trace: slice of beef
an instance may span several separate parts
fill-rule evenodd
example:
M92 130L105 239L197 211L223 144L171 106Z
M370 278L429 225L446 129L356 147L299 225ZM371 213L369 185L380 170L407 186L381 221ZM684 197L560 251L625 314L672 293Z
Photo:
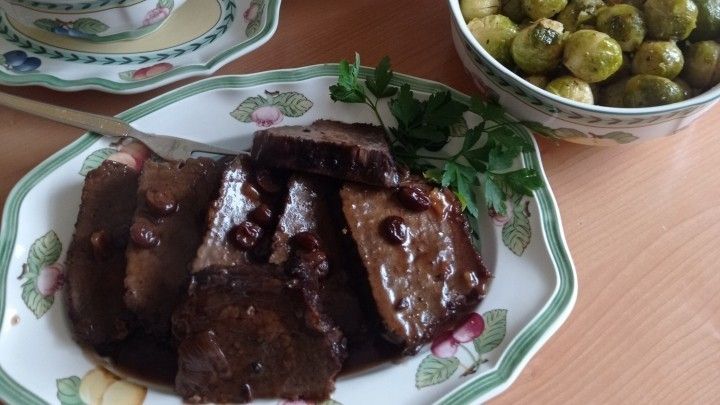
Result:
M176 391L188 402L249 402L254 398L281 398L315 401L327 399L334 388L334 379L340 370L344 354L341 332L330 324L322 312L318 296L317 277L310 273L294 278L287 276L280 267L268 265L246 265L230 269L210 268L193 275L187 298L173 314L173 331L178 343L178 372L175 382Z
M131 316L123 301L125 271L126 267L125 251L128 238L128 231L135 209L139 173L120 163L105 161L96 169L87 174L82 193L80 209L75 226L75 232L67 254L66 265L66 294L70 320L75 339L94 348L102 354L108 351L109 346L125 337L131 328Z
M337 256L340 250L338 245L337 236L338 228L331 217L327 199L333 192L337 192L337 185L319 177L300 174L293 174L288 181L286 198L282 212L278 220L278 224L272 239L272 249L269 261L275 264L281 264L287 261L291 249L290 240L294 235L304 232L315 234L320 237L323 245L331 244L324 247L330 255Z
M319 120L308 126L295 126L271 128L256 132L251 153L252 157L260 164L272 167L313 173L345 180L387 187L397 186L398 180L398 170L389 149L382 127L365 124L348 124L335 121Z
M348 183L340 191L344 216L367 276L376 308L387 330L387 338L404 346L406 353L411 353L439 333L451 327L474 309L484 295L490 276L470 240L467 220L461 210L460 203L451 191L434 187L420 180L410 179L397 191L362 186Z
M265 169L254 168L250 159L245 156L238 156L228 167L223 174L218 198L211 204L207 217L207 228L192 267L193 273L211 266L231 267L255 261L263 261L267 259L273 229L277 220L278 204L284 191L284 178ZM236 232L244 230L237 227L248 221L247 227L256 226L260 230L254 243L250 238L240 243L248 242L248 246L238 243Z
M113 352L108 354L113 368L125 375L129 375L136 379L165 386L172 386L177 372L177 353L170 336L159 337L149 333L141 328L135 328L124 340L117 345ZM107 361L107 357L102 360Z
M130 231L130 241L127 251L127 274L125 280L126 293L124 298L126 305L139 317L146 329L160 336L169 335L171 314L181 296L181 291L189 276L189 266L201 241L208 205L217 192L220 172L220 165L209 159L189 159L185 162L147 162L140 178L137 197L138 205Z
M351 262L354 258L349 256L342 241L344 236L340 232L342 220L333 215L339 205L337 199L338 185L328 179L300 174L293 174L289 180L285 205L272 241L271 263L280 264L288 262L290 267L302 265L303 261L319 262L323 256L327 259L328 269L319 273L325 273L320 281L320 297L327 314L343 333L347 341L348 357L344 365L344 370L361 368L383 358L394 357L398 350L383 339L374 308L364 306L361 297L365 291L369 291L366 279L360 277Z

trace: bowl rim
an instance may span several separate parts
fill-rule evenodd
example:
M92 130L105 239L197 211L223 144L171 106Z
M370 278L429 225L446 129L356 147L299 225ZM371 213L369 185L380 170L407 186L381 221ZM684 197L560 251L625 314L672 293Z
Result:
M139 0L135 1L131 0L43 0L7 0L8 3L22 6L26 6L29 4L38 7L74 7L83 6L82 11L91 11L95 8L101 6L113 6L126 7L142 3L148 0ZM123 5L127 2L130 4Z
M611 107L582 103L567 99L549 92L533 85L511 70L500 63L481 46L471 33L460 9L460 0L448 0L452 16L452 22L456 25L460 32L485 62L490 64L496 69L503 73L506 79L539 97L546 98L568 107L594 113L610 115L620 115L627 116L664 114L696 106L708 104L720 98L720 83L700 95L692 97L681 102L651 107L634 108L616 107Z

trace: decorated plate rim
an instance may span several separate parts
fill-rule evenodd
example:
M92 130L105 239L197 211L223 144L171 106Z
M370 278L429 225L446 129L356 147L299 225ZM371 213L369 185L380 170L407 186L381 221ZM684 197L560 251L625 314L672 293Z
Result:
M557 205L544 172L536 142L529 131L522 131L532 141L534 149L522 153L523 165L538 170L544 181L544 186L535 192L534 196L538 204L545 244L553 265L556 284L551 296L538 314L519 331L502 354L494 368L454 389L438 400L437 404L464 404L475 401L483 401L503 391L515 380L527 363L543 344L565 321L574 305L577 294L577 278L573 262L565 239ZM19 209L28 193L49 174L73 158L90 148L101 137L86 133L36 166L17 183L9 193L2 216L2 227L0 231L0 329L5 326L5 314L7 279L10 273L9 266L18 230ZM337 75L338 64L321 64L291 69L275 70L250 74L212 77L176 89L154 98L119 114L119 118L132 121L191 96L219 89L240 89L270 83L303 81L310 79ZM34 404L45 402L15 380L0 366L0 397L10 403ZM418 91L449 90L455 98L463 102L469 102L469 96L441 83L397 73L392 84L407 83ZM361 78L371 77L373 70L364 66L361 71Z
M37 85L60 91L96 90L118 94L132 94L150 90L177 81L191 77L206 75L211 75L227 63L237 58L255 50L270 40L277 30L279 22L281 0L268 0L267 9L267 19L264 28L253 37L227 49L203 63L196 63L179 66L163 74L137 82L120 82L97 77L92 77L80 79L62 79L47 73L27 73L20 75L9 74L0 70L0 84L14 86Z

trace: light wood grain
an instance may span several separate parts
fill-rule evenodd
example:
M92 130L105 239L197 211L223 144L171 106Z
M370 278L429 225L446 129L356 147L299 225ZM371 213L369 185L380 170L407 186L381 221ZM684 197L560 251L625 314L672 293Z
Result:
M540 140L544 164L559 204L568 242L578 270L580 290L577 305L565 325L540 351L509 390L491 402L498 404L609 404L720 404L720 176L717 171L720 152L720 106L716 106L692 127L675 136L645 144L610 148L597 148ZM222 68L218 74L242 73L337 61L359 51L368 65L389 54L396 70L442 82L468 93L474 90L454 51L449 32L449 13L443 0L358 0L352 1L286 0L282 6L279 30L266 46ZM82 132L0 108L0 200L4 201L12 185L37 164ZM89 91L66 94L39 88L2 88L12 93L98 113L114 114L186 82L138 95L120 96Z

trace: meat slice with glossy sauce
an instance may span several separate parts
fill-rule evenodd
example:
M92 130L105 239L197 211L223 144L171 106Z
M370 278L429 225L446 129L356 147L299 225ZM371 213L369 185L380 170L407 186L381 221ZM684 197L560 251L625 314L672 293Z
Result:
M221 185L218 197L210 206L207 216L207 228L192 266L192 272L200 271L210 266L236 266L248 263L253 259L266 260L273 228L277 219L276 207L284 191L284 179L265 169L256 169L247 156L238 156L227 168L222 176Z
M279 220L272 244L271 263L280 264L295 261L300 257L316 262L327 260L327 270L320 280L319 296L328 315L343 333L347 341L348 357L344 365L344 370L353 370L398 355L399 349L382 338L379 323L373 309L364 305L361 297L367 289L367 282L359 277L342 242L343 236L340 232L339 220L333 215L337 208L338 184L319 177L300 174L293 174L288 181L288 190L284 208Z
M369 282L373 300L386 329L387 337L392 341L402 345L411 353L436 335L458 322L479 303L483 296L490 276L481 259L473 247L469 235L467 220L461 211L460 204L450 190L437 188L418 180L404 181L399 190L373 188L347 183L340 191L343 212Z
M208 205L216 193L219 183L220 165L209 159L200 158L179 162L147 162L140 178L137 199L137 209L130 230L130 241L127 251L127 274L125 280L125 303L138 317L146 329L160 336L169 335L171 315L181 296L182 287L186 285L190 273L189 266L201 241Z
M271 128L256 132L251 153L252 157L260 164L270 167L293 170L323 175L340 179L387 187L397 186L398 180L398 171L385 137L382 127L359 123L351 124L320 119L309 126L292 126Z
M88 344L104 355L110 345L125 338L131 328L131 315L123 301L124 286L123 282L126 272L125 252L128 239L128 232L136 206L136 199L139 173L123 164L106 160L97 168L87 174L82 193L80 208L75 226L75 232L67 254L66 265L66 282L69 317L75 339L84 344Z
M312 272L299 274L300 269L294 269L295 277L288 276L280 267L269 265L245 265L237 268L210 268L194 274L187 297L175 312L173 318L173 331L178 343L178 372L175 383L176 391L189 402L247 402L255 398L280 398L320 401L328 398L334 387L334 379L340 370L344 354L342 335L323 314L318 296L317 276Z

